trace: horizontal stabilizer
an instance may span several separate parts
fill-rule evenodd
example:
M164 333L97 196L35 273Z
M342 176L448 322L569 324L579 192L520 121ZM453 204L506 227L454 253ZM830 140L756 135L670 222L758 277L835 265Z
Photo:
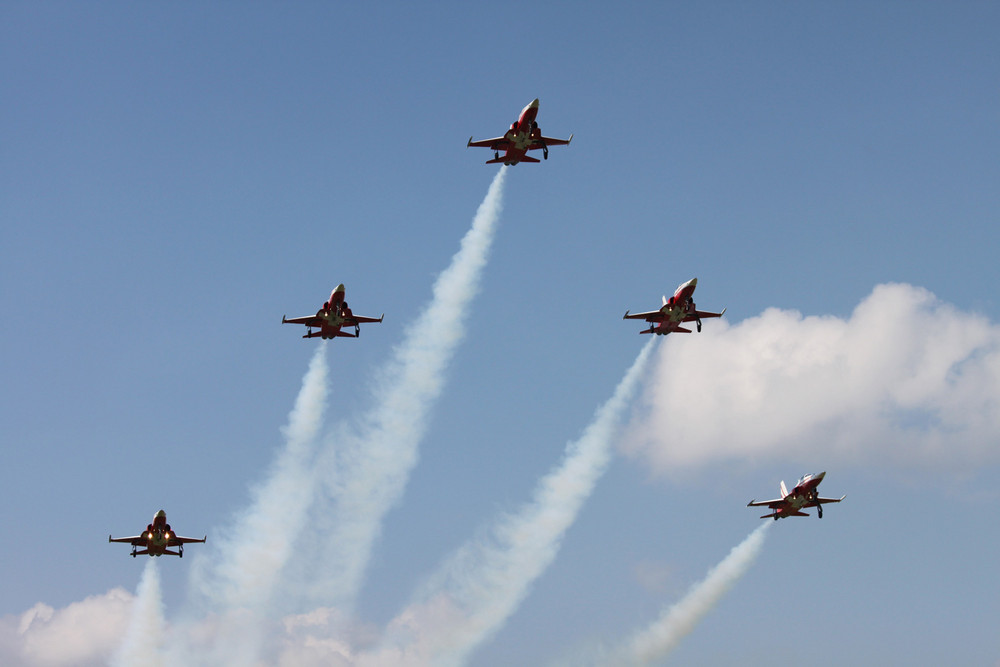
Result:
M674 332L683 333L691 333L691 330L681 327L679 327L673 330Z

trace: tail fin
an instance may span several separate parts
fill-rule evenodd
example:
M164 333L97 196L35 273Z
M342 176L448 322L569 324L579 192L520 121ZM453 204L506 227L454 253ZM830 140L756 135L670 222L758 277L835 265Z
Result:
M784 481L782 480L780 484L780 489L781 497L784 498L788 496L789 495Z
M668 300L666 296L664 296L666 295L662 296L662 306L667 306L668 302Z

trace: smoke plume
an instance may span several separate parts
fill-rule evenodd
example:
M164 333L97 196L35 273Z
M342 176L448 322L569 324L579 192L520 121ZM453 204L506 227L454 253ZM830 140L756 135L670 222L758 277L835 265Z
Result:
M431 407L443 389L446 368L465 333L464 324L472 299L478 291L481 273L487 261L501 207L503 183L507 168L499 170L448 268L436 279L432 299L418 320L407 328L408 334L378 378L374 393L374 408L353 428L342 427L332 436L317 465L321 491L313 518L314 532L321 537L308 561L314 568L305 574L304 594L315 605L350 609L359 590L374 542L378 539L384 514L400 499L410 473L418 459L418 445L426 430Z
M527 595L531 585L555 559L566 531L572 524L611 459L611 445L623 413L634 393L653 347L651 339L644 347L608 401L598 409L592 422L577 441L567 444L564 460L539 482L533 500L515 513L501 518L485 538L465 544L432 578L419 598L392 622L380 653L361 658L360 664L414 664L459 665L482 643L498 631Z
M768 521L762 524L737 546L678 602L665 611L654 623L634 635L606 664L646 665L662 660L674 650L683 638L689 634L697 624L744 575L755 561L761 551L767 531L772 522Z
M155 559L150 558L146 564L133 605L132 616L122 646L112 662L117 667L158 667L165 665L163 653L166 629L158 568Z
M314 354L283 433L285 442L264 483L253 491L253 500L248 508L235 517L229 529L214 534L207 544L211 551L196 558L192 573L192 589L208 601L208 609L220 617L216 650L229 659L239 655L248 661L255 658L259 650L263 611L273 597L283 569L291 556L295 541L302 530L314 495L312 468L315 458L317 440L327 399L327 367L325 355L326 343L321 343Z

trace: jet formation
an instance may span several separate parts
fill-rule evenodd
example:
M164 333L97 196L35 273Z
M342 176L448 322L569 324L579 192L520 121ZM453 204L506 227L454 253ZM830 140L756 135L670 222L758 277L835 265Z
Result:
M471 136L466 147L485 147L494 151L494 158L485 163L512 166L521 162L540 163L540 159L527 155L528 151L542 150L543 159L547 160L549 146L569 145L573 137L562 139L543 136L536 120L540 101L536 98L525 107L503 136L476 141ZM727 309L717 313L697 310L693 298L698 278L693 278L678 287L669 299L664 295L660 309L633 314L627 311L622 319L640 319L650 324L649 328L638 332L644 334L692 333L683 324L694 321L698 333L702 328L702 319L721 317ZM341 337L359 338L361 324L383 322L384 313L377 318L354 315L345 299L346 290L344 284L339 284L315 315L291 318L282 317L282 324L299 324L308 327L303 337L328 339ZM177 536L166 522L166 513L160 509L141 535L113 539L109 534L109 542L132 544L131 556L146 555L152 556L171 555L183 557L183 544L207 542L207 536L200 539ZM801 509L817 506L818 516L822 519L822 504L842 501L845 496L838 499L820 498L816 490L826 473L804 476L789 493L782 480L780 487L782 498L759 502L752 500L747 506L767 506L774 511L761 517L778 519L790 516L809 516ZM354 327L353 333L342 329Z

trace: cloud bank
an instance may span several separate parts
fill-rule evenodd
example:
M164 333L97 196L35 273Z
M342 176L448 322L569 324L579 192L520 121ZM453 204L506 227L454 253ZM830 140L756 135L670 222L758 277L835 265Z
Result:
M134 597L123 588L115 588L104 594L92 596L58 610L40 602L21 615L0 618L0 664L13 666L32 665L43 667L88 667L108 664L126 633L132 618Z
M636 415L621 445L626 454L647 461L656 472L669 473L722 460L760 460L778 457L809 463L821 452L824 462L860 463L874 461L934 465L974 465L1000 456L1000 328L985 318L942 302L927 290L904 284L877 285L846 320L832 316L804 317L797 312L771 308L736 325L706 327L702 335L673 336L662 346Z

